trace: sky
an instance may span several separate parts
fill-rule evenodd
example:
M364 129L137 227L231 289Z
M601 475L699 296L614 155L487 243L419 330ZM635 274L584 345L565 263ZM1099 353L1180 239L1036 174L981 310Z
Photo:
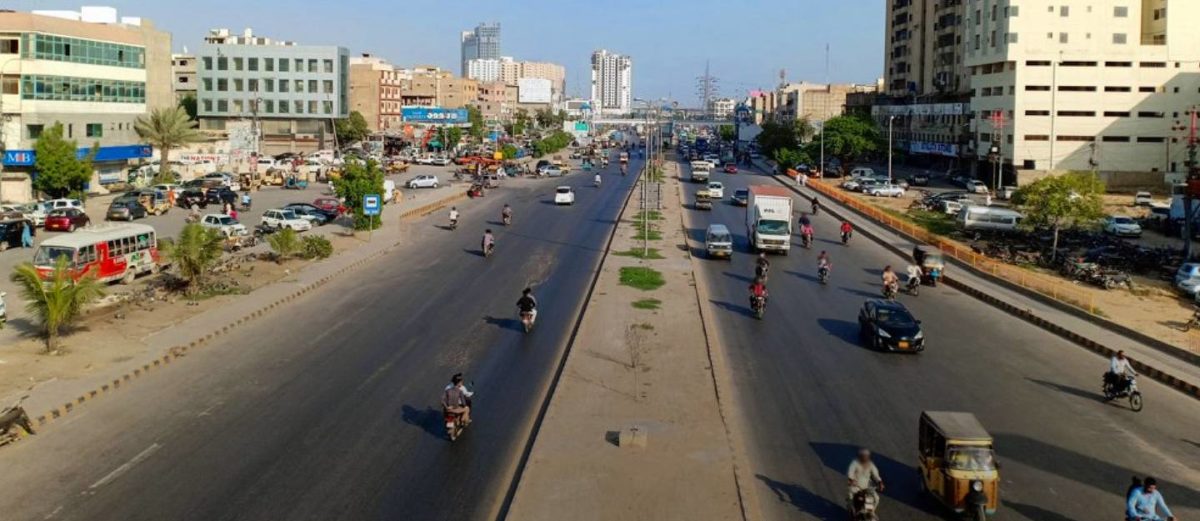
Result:
M556 62L567 67L567 94L586 96L590 91L590 53L600 47L633 57L633 96L647 99L670 98L685 106L698 106L697 81L708 62L721 96L744 97L749 90L776 86L782 69L789 81L873 83L883 72L884 5L880 0L498 0L418 1L408 0L94 0L9 0L1 7L14 10L53 9L77 10L82 4L117 7L119 16L138 16L173 34L174 49L195 48L210 28L227 28L237 32L251 26L256 35L308 44L347 46L353 57L366 52L401 66L431 64L460 73L459 34L482 22L500 22L502 30L501 54L523 60ZM824 48L830 46L829 72L826 76Z

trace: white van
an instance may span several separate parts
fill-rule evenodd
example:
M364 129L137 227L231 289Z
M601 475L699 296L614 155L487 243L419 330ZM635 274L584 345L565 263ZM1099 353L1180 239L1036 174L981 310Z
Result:
M705 235L705 249L706 253L709 258L720 258L731 259L733 250L733 239L732 235L726 226L722 224L711 224L707 229Z
M1018 212L1005 208L974 205L965 205L960 212L956 220L961 228L965 230L978 230L1015 231L1024 216Z
M851 170L850 175L851 178L875 178L876 175L873 169L868 167L858 167ZM882 178L886 179L886 175Z

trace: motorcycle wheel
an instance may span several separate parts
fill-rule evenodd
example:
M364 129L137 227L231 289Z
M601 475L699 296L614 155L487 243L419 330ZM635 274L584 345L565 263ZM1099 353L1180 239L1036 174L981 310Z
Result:
M986 521L987 517L986 511L986 507L983 505L978 505L973 512L973 521Z
M1140 412L1143 407L1143 401L1141 393L1137 391L1135 391L1130 394L1129 398L1130 408L1135 412Z

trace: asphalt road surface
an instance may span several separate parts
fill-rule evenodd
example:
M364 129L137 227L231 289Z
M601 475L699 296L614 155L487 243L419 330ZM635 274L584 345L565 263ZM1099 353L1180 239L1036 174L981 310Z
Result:
M615 163L606 170L604 187L593 188L591 174L572 174L560 180L512 183L479 200L458 205L463 212L458 230L449 231L442 213L411 225L411 243L189 356L175 367L141 378L134 387L88 405L40 434L0 451L0 518L7 520L248 520L491 519L501 504L610 233L635 176L621 177ZM438 403L451 373L463 371L476 394L474 424L453 445L446 440ZM541 303L537 328L526 336L516 318L515 301L529 284ZM560 183L576 187L578 203L571 207L553 205L554 186ZM480 253L481 234L488 226L497 233L497 252L486 260ZM500 209L506 201L515 208L514 224L507 229L499 223Z
M747 287L754 273L753 256L747 252L744 208L732 206L728 198L736 188L777 182L755 172L732 175L714 172L713 179L724 183L726 198L710 212L690 210L693 239L701 240L707 223L725 223L736 236L733 261L701 260L721 338L728 354L751 461L749 477L765 519L845 519L846 471L859 446L872 449L887 487L878 513L886 520L949 519L948 511L918 490L917 429L921 410L972 411L993 435L1002 477L999 519L1041 521L1122 519L1124 493L1132 476L1154 475L1174 513L1182 519L1200 518L1200 411L1195 400L1143 378L1138 381L1147 404L1140 414L1128 410L1126 401L1102 404L1098 389L1108 361L945 286L923 289L919 297L899 296L923 325L928 344L923 354L889 354L867 350L858 341L857 311L867 299L879 298L881 269L888 263L902 273L906 262L860 234L846 247L839 242L838 223L824 211L813 221L816 238L811 250L802 249L795 235L790 256L772 256L768 285L771 297L763 322L750 316ZM830 252L833 268L827 286L817 281L816 258L821 249ZM809 212L809 202L797 200L797 209ZM700 184L686 188L688 203Z

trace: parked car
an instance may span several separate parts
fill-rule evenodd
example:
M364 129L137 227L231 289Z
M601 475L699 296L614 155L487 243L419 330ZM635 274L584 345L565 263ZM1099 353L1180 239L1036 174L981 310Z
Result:
M305 203L291 203L282 208L293 211L296 215L309 220L315 225L320 226L324 225L332 221L334 217L329 216L325 211L315 206Z
M7 205L0 205L0 214L12 218L19 218L29 220L34 226L39 227L43 226L46 216L46 212L40 204Z
M1200 263L1184 263L1177 271L1174 279L1176 287L1182 291L1194 297L1200 294Z
M860 181L865 178L849 178L841 183L840 187L846 190L853 191L857 191L860 187Z
M205 198L207 204L222 206L225 204L235 205L239 196L229 187L221 186L210 188L206 193Z
M914 174L908 177L907 181L910 186L927 186L930 179L928 173L923 173L919 174Z
M558 205L572 205L575 201L575 194L571 187L567 186L560 186L556 188L554 202Z
M41 203L46 212L57 209L72 208L83 210L84 208L82 201L75 199L67 199L56 199L45 201Z
M879 350L909 352L921 352L925 346L923 332L920 326L920 321L915 319L903 304L896 300L868 300L859 311L860 338L869 346Z
M200 208L207 208L208 202L205 192L202 188L188 188L181 191L176 200L178 206L185 208L190 208L194 205Z
M0 221L0 251L3 251L11 247L19 249L22 245L22 235L24 227L28 227L32 236L36 236L36 227L30 220L22 218L7 218Z
M68 232L73 232L78 228L84 227L90 224L90 219L83 211L78 208L61 208L50 211L46 218L45 229L51 231L64 230Z
M714 200L718 200L723 199L724 189L722 183L716 181L708 182L707 188L710 198Z
M322 198L318 198L311 204L324 211L333 215L333 219L347 211L347 209L339 199L331 197L324 197Z
M736 189L733 193L731 198L734 204L738 206L748 206L749 189Z
M987 194L989 191L988 187L981 181L977 180L967 180L964 186L967 190L973 193L982 194Z
M880 184L869 188L866 193L873 196L880 197L902 197L905 193L904 187L896 184Z
M859 182L857 191L866 194L872 189L886 184L886 181L874 178L867 178L859 180Z
M1151 206L1153 202L1153 197L1151 193L1146 191L1140 191L1135 193L1134 200L1134 206Z
M106 219L111 221L115 220L128 221L132 221L139 218L144 218L148 216L148 212L145 207L141 204L136 195L118 197L111 202L106 214Z
M223 186L228 188L236 192L240 190L240 186L238 178L232 174L221 172L215 172L204 175L201 179L205 181L217 181Z
M452 164L452 159L445 157L435 157L430 160L430 165L439 166L447 166Z
M437 188L439 184L439 180L437 176L424 174L423 175L419 175L410 180L407 184L407 188L411 189L422 188Z
M203 216L200 222L201 226L218 230L224 237L231 237L247 235L248 231L246 227L235 219L230 216L223 214L208 214Z
M875 174L874 170L868 167L858 167L853 169L850 173L850 177L873 177Z
M293 211L280 208L266 210L260 220L260 224L265 227L278 230L288 228L298 232L311 230L312 226L310 221L299 216Z
M1167 224L1170 220L1170 207L1156 204L1152 204L1145 219L1145 224L1149 227L1160 230L1165 229Z
M1104 219L1103 229L1107 233L1115 236L1134 237L1140 237L1142 233L1142 228L1133 218L1126 216L1109 216Z
M541 174L550 177L560 177L565 173L562 169L557 166L553 165L549 165L542 169Z

